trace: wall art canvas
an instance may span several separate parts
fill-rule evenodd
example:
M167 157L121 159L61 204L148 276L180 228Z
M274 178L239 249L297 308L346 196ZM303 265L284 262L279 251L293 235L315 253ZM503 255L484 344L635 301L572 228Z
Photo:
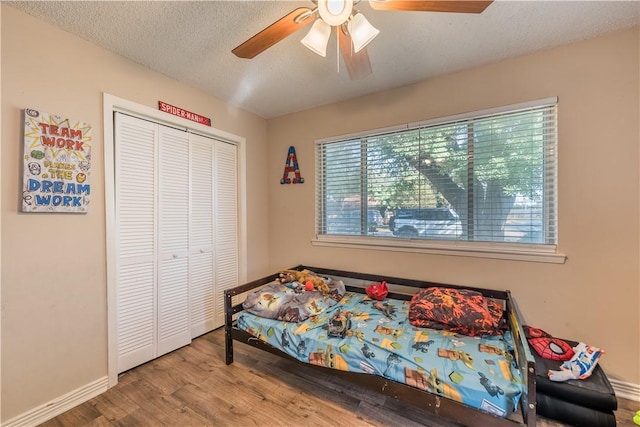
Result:
M91 190L91 160L92 126L88 123L43 112L27 107L24 111L24 139L22 205L22 212L50 212L87 213L89 209Z

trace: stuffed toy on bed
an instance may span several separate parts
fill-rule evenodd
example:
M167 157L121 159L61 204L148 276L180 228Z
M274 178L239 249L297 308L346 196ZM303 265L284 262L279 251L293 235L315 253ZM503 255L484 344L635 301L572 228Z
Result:
M284 270L280 272L280 276L277 280L282 284L289 283L296 281L304 285L308 282L311 282L314 288L320 291L325 295L329 295L330 291L329 287L325 280L318 276L314 273L306 269L301 271L293 270Z

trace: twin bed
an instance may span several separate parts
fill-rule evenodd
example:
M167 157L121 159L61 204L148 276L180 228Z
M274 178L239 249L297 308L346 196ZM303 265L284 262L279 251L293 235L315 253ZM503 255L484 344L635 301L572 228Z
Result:
M314 267L297 266L296 271L310 270L330 283L330 292L304 292L292 286L278 283L279 273L225 291L225 330L226 364L232 363L234 340L307 364L332 370L334 374L394 398L417 406L459 423L487 426L535 425L535 363L525 339L520 315L510 292L438 284L399 278L383 278L390 284L391 292L382 300L371 299L365 292L366 287L381 280L380 276ZM444 287L476 292L502 309L502 330L495 334L465 334L446 328L433 329L415 326L414 319L409 320L409 310L414 308L412 297L428 288ZM244 303L232 304L232 297L247 295Z

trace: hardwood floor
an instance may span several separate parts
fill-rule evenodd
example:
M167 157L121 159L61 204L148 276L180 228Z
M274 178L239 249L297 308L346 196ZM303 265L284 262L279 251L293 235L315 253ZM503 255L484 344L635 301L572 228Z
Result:
M101 395L42 424L46 427L101 426L335 426L403 426L456 427L457 425L434 415L327 375L240 343L235 344L235 362L227 367L224 361L224 334L222 328L194 340L190 345L122 374L117 385ZM619 409L616 414L619 427L633 427L632 416L640 407L640 403L619 399ZM542 427L565 427L562 423L543 419L537 424Z

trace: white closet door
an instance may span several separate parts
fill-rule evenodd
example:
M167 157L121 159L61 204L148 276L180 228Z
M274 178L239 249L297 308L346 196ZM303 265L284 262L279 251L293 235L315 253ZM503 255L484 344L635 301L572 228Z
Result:
M158 133L158 128L155 124L116 113L115 122L115 135L117 143L115 148L116 212L117 247L116 266L117 298L118 372L124 371L154 358L156 353L156 216L156 181L157 175L156 152Z
M197 135L191 134L191 188L192 192L191 205L190 278L190 298L191 336L194 338L207 332L214 328L214 293L213 224L214 219L213 196L213 144L214 140Z
M189 324L189 165L189 141L187 132L159 125L159 186L158 261L159 272L158 281L158 340L157 355L162 355L190 343L191 339Z
M238 234L237 173L237 146L216 140L214 152L214 209L215 213L214 224L214 234L215 248L214 252L215 268L215 305L214 326L218 327L224 325L224 290L234 287L238 285Z
M237 146L140 119L117 113L115 123L117 266L118 372L124 371L189 343L192 338L224 324L223 291L238 284Z

